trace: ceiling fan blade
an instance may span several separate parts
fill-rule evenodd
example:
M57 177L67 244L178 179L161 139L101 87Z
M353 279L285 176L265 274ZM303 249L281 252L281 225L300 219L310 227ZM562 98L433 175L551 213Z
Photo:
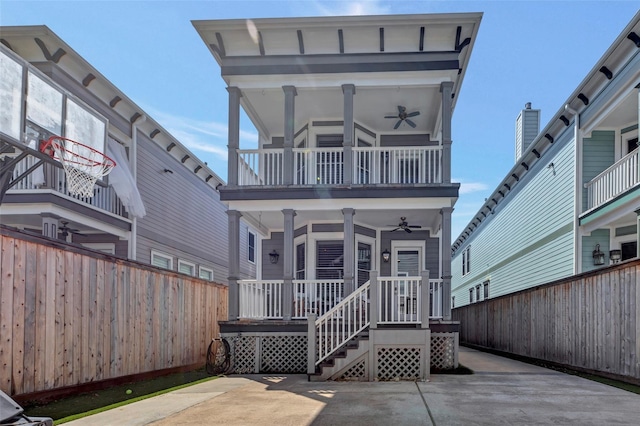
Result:
M394 131L396 128L397 130L400 125L402 121L403 120L398 120L394 127Z
M419 225L412 225L407 227L409 227L410 228L419 229L422 227Z
M406 122L413 128L417 127L416 126L416 124L412 121L408 119L405 119Z
M389 232L393 232L398 230L402 228L396 228L391 231Z
M401 114L405 111L405 107L399 105L397 106L399 114Z
M412 233L412 231L409 227L405 227L404 230L408 233Z
M397 119L399 117L396 115L387 115L389 116L387 116L383 117L388 119L391 118Z
M420 115L420 112L418 111L417 111L407 114L407 117L412 117Z

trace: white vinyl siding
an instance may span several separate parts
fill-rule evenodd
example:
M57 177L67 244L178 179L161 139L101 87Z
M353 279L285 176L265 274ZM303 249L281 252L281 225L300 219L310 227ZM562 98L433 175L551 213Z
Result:
M169 269L169 270L173 269L173 259L170 255L151 250L151 263L152 265L160 268Z
M192 276L195 276L196 266L195 264L181 259L179 259L178 262L178 272Z

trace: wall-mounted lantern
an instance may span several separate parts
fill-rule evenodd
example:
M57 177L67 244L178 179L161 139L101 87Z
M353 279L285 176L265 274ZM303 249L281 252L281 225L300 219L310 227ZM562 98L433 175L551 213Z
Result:
M390 253L386 248L382 253L382 258L385 263L388 263L390 260Z
M604 265L604 253L600 251L600 245L596 244L595 250L593 252L593 259L594 265L598 266L600 265Z
M269 256L271 264L277 264L279 259L279 253L274 249L270 254L269 252Z

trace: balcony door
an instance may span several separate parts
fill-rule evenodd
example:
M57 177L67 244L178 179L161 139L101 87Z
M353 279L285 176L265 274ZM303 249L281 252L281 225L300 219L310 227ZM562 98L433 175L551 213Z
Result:
M317 184L341 184L343 181L343 151L340 149L327 151L323 150L319 150L315 153L316 175ZM326 134L324 135L317 135L317 148L343 148L343 134Z

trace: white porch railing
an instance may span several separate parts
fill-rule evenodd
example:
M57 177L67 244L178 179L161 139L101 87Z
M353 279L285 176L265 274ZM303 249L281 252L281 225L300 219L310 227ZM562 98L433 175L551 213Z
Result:
M378 324L398 324L409 323L413 324L421 322L420 313L420 307L423 302L421 296L420 286L422 279L419 277L378 277L378 287L379 291L378 304Z
M412 323L421 323L420 305L422 307L421 277L378 277L378 323ZM284 280L239 280L238 284L239 290L239 317L246 319L283 319L282 299ZM344 280L293 280L293 297L292 318L299 319L308 318L310 313L320 317L334 308L344 299ZM429 305L430 319L442 318L443 301L442 296L442 288L443 284L441 280L429 280Z
M294 185L339 185L343 183L344 164L343 159L343 148L293 148L294 158Z
M238 284L239 310L239 317L247 319L281 319L283 315L282 304L282 291L284 280L261 281L255 280L240 280Z
M321 316L331 309L343 299L344 295L344 280L325 281L321 280L293 280L294 290L294 304L292 318L307 318L308 314L312 313Z
M283 184L283 149L257 149L255 150L238 150L238 185L244 186L255 185L263 185L270 186Z
M429 184L442 182L441 174L442 150L438 145L433 147L406 147L398 148L376 147L353 147L354 169L354 184Z
M622 158L585 185L588 195L588 204L587 209L591 209L599 206L613 199L622 194L626 191L640 184L640 172L639 149L636 149Z
M283 185L283 167L293 167L293 185L343 185L345 169L343 148L293 148L293 164L283 164L283 149L238 150L238 184L242 186L257 185L264 186ZM429 147L353 147L352 171L354 184L429 184L442 182L442 149L439 145Z
M106 187L96 184L93 197L83 197L70 194L67 188L66 176L64 170L50 165L43 165L44 172L40 171L30 173L14 185L10 190L36 190L49 189L59 193L64 194L77 200L81 203L103 210L122 217L126 217L126 212L122 203L111 186ZM16 178L37 163L38 159L32 156L28 156L16 165L13 172L13 178ZM45 183L38 182L37 175L44 175Z
M368 304L369 297L370 281L367 282L322 316L315 321L316 353L316 361L316 366L367 327L370 323Z

